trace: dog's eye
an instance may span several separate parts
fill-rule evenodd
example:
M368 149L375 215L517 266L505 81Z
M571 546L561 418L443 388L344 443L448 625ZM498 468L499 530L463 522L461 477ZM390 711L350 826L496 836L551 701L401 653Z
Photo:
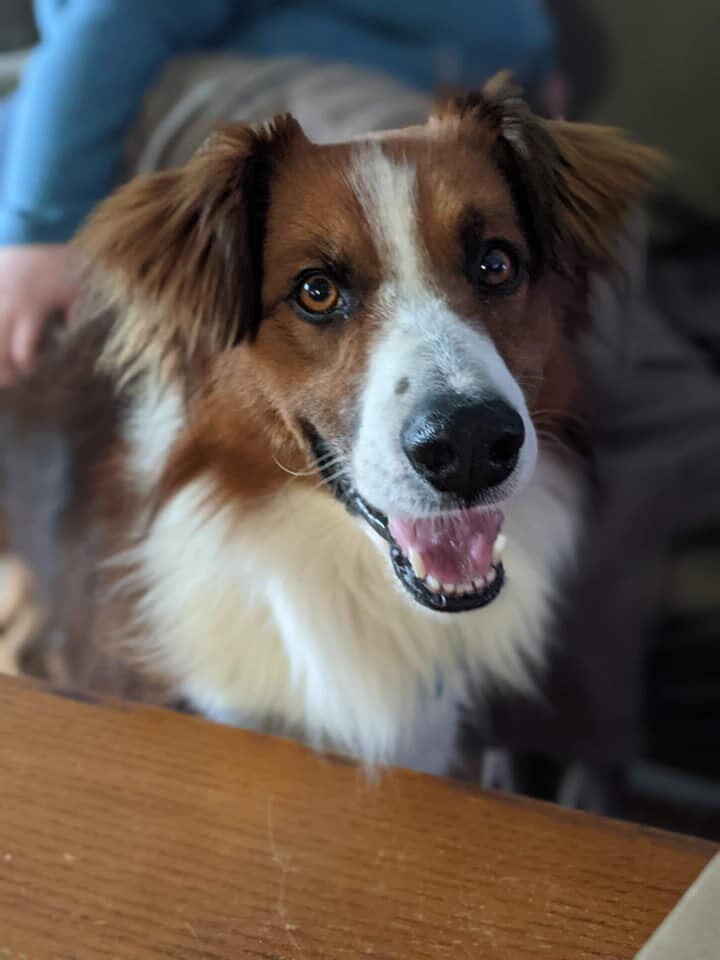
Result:
M476 283L484 287L502 289L508 292L516 286L519 278L520 266L517 256L510 250L500 246L488 245L477 258L473 272Z
M338 307L341 298L340 291L332 279L323 272L314 272L302 279L295 293L295 300L302 310L310 314L321 315L330 313Z

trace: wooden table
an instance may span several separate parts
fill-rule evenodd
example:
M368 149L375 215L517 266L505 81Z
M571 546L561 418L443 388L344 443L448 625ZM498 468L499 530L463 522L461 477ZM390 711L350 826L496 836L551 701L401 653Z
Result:
M314 755L298 746L158 710L105 701L83 702L23 682L0 678L0 957L15 960L110 960L239 960L342 960L346 958L549 960L631 958L716 850L712 844L601 820L518 799L475 791L451 782L404 773L385 774L372 784L352 765Z

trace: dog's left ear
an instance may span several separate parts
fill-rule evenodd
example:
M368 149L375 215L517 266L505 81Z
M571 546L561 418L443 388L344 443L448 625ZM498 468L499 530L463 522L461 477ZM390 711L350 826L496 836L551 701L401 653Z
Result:
M112 311L113 325L102 363L127 379L150 367L173 368L256 335L261 316L262 258L265 220L273 171L296 139L305 138L298 124L286 115L259 129L233 123L218 130L184 167L132 179L98 207L75 241L95 265L91 283L92 309Z
M502 74L492 78L481 92L451 100L437 107L434 116L441 120L454 117L463 136L468 136L493 153L509 183L523 226L530 232L539 257L556 270L572 276L590 269L603 269L613 264L614 245L630 211L641 203L668 162L658 150L630 142L613 128L545 119L534 114L508 75Z

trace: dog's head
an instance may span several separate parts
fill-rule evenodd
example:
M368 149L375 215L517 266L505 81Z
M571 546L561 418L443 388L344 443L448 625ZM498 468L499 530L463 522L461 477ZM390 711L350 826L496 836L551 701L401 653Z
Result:
M105 361L124 376L177 381L187 397L188 427L172 454L162 485L165 497L203 471L213 475L223 497L265 495L289 481L316 483L320 473L326 488L384 540L397 577L417 602L434 610L463 611L488 604L502 588L503 504L529 481L538 457L538 421L545 415L559 416L574 404L573 334L579 322L578 300L589 272L609 265L626 212L640 199L658 158L651 150L628 143L611 130L537 118L513 90L495 87L439 107L425 125L331 146L312 145L289 116L261 128L227 126L184 168L132 181L102 206L83 235L85 245L100 264L101 286L117 314Z

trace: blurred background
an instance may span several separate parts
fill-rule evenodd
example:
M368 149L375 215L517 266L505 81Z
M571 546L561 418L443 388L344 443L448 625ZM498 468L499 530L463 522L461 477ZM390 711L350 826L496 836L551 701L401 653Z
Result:
M491 784L622 817L720 839L720 129L717 98L720 93L720 7L717 0L632 0L547 0L554 26L559 99L569 117L621 126L637 139L664 148L674 160L674 169L652 203L649 234L631 254L634 279L622 312L614 311L615 337L607 355L596 363L597 393L591 428L596 505L584 547L582 572L572 585L542 703L498 698L481 716L468 715L467 736L473 761L465 772ZM0 95L13 87L22 53L37 40L30 0L2 0L0 7Z

